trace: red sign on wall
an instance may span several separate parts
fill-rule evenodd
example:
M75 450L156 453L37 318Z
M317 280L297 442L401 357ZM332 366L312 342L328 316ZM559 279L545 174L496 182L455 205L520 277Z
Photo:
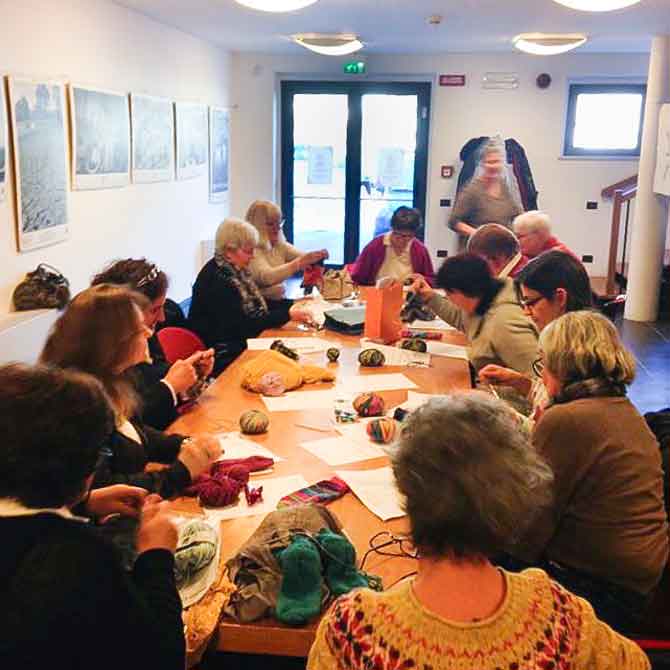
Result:
M439 86L465 86L466 78L465 74L440 74L439 77Z

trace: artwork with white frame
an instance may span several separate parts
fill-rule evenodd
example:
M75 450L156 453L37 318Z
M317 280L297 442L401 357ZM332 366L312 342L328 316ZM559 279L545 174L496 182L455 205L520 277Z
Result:
M8 128L5 97L4 77L0 75L0 203L4 201L6 194L6 186L8 175Z
M177 166L176 173L178 180L189 179L207 174L208 148L208 110L206 105L176 102L175 106L176 142L176 162Z
M13 156L14 173L16 177L18 245L20 252L61 242L69 237L68 208L68 172L65 86L62 82L39 79L28 79L9 77L10 116L14 147Z
M657 159L653 191L661 195L670 196L670 104L663 104L660 109L659 120L657 155Z
M174 180L174 107L172 101L162 98L137 94L131 94L132 158L132 179L134 183L144 183Z
M72 159L73 187L80 190L112 188L125 186L130 183L130 120L127 94L123 94L71 85L70 90L72 117L73 154Z
M230 123L229 113L226 109L215 107L210 107L210 153L209 157L210 171L210 179L209 198L211 203L219 203L225 201L229 187L229 157Z

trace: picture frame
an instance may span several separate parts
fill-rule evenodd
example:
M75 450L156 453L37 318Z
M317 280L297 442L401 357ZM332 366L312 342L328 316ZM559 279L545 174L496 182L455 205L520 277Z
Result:
M8 173L9 147L9 142L7 108L5 89L5 79L4 75L0 74L0 204L6 199Z
M175 175L175 138L174 105L170 99L131 93L130 101L131 107L132 167L132 183L153 183L173 180Z
M206 105L186 102L176 102L175 107L176 149L176 176L178 180L196 178L207 174L208 164L208 109Z
M209 170L209 203L218 203L225 202L229 188L229 163L230 131L230 115L227 109L219 107L210 107L209 112L210 121Z

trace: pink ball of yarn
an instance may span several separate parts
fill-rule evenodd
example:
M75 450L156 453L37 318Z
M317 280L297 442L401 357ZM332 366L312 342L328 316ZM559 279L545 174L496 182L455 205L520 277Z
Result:
M240 494L244 488L244 484L236 480L229 477L223 477L219 479L211 479L202 483L198 487L198 493L201 504L212 507L220 507L229 505L237 502Z
M258 388L263 395L270 396L279 396L283 394L285 390L285 386L282 378L280 374L276 372L268 372L263 374L259 381Z
M241 483L241 484L245 485L248 483L250 476L249 470L243 465L233 465L227 472L227 476L231 479Z

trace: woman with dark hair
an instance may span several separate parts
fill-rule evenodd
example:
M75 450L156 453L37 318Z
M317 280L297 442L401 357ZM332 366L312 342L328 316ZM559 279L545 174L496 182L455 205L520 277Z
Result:
M597 619L589 603L567 591L540 570L528 570L518 575L497 568L491 560L513 543L551 498L552 472L518 429L510 410L500 401L477 392L433 398L406 418L393 459L394 476L409 518L410 536L418 557L417 575L384 592L357 589L337 600L321 621L308 661L307 670L421 669L456 670L474 668L537 669L642 670L650 667L642 650Z
M537 354L537 332L529 318L523 313L511 280L500 280L493 277L486 261L478 256L466 253L447 258L437 273L436 285L445 290L446 298L435 292L422 277L415 275L412 290L419 293L426 305L445 321L463 332L469 340L468 357L476 373L490 363L511 368L528 376Z
M136 388L142 400L142 418L145 423L159 430L163 430L177 418L177 406L180 401L180 396L189 390L201 378L206 378L211 374L213 366L213 350L197 352L187 359L176 361L171 367L167 362L159 342L154 332L158 324L165 320L165 307L168 285L168 276L154 264L143 258L116 261L92 279L92 285L107 284L124 285L144 295L149 301L143 312L145 324L153 333L148 341L151 360L136 365L132 373L136 380Z
M92 667L104 670L160 668L182 670L186 661L180 598L175 587L173 554L177 543L177 532L164 508L151 496L142 501L147 492L123 486L89 492L96 464L114 426L114 413L101 383L88 375L54 368L13 365L0 368L0 424L4 441L0 450L0 533L4 542L0 557L0 597L3 604L0 615L0 665L4 668L64 668L86 670ZM140 517L137 539L138 558L130 574L122 568L116 552L74 508L83 501L89 513L102 516L119 511Z
M365 286L374 285L379 278L387 277L402 282L414 273L422 275L431 286L434 280L434 271L429 252L423 243L415 237L423 224L420 211L403 206L396 209L391 219L391 231L372 240L362 251L350 269L350 275L355 284Z
M165 435L143 424L139 417L139 400L128 377L128 371L148 358L147 338L152 334L145 324L143 312L147 307L147 298L122 287L101 283L78 294L53 326L41 355L40 362L64 368L79 370L93 375L102 382L115 410L115 428L108 445L108 458L104 459L96 473L94 488L114 483L130 483L159 493L164 497L171 497L187 487L193 478L205 471L221 452L218 442L209 436L187 439L179 435ZM155 472L143 472L148 461L170 464L168 468Z

